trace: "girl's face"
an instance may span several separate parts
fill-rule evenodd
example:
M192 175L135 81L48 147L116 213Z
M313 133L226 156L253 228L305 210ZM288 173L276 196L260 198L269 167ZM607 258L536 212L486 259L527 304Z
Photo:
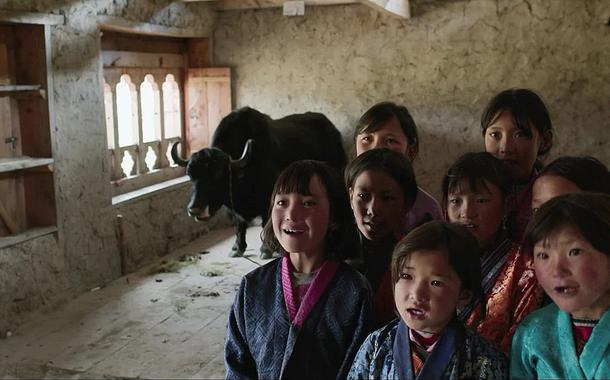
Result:
M311 258L323 254L324 242L328 227L330 214L330 208L326 190L316 175L310 181L309 188L311 195L305 195L297 193L281 194L275 194L271 216L274 233L284 250L289 253L303 253Z
M469 229L477 239L482 248L486 249L492 246L495 240L496 235L501 225L504 210L502 193L499 188L487 180L483 180L483 183L478 185L476 191L470 188L469 183L461 183L454 191L449 193L447 199L447 215L450 222L458 223L463 225Z
M354 182L353 187L349 187L350 202L358 228L365 238L373 241L382 239L401 230L402 221L407 210L404 194L402 189L393 177L382 171L374 170L366 170L359 175Z
M534 246L534 266L537 278L541 286L559 308L569 313L575 318L588 319L599 319L610 306L610 259L608 255L596 250L581 234L578 229L571 227L565 227L557 232L546 241L540 242Z
M456 314L456 308L460 300L466 302L470 297L469 292L461 291L461 282L458 275L448 262L447 255L443 250L422 250L414 252L406 258L403 266L399 272L399 278L394 287L394 298L396 307L401 317L408 327L422 333L440 333Z
M516 183L524 183L528 181L532 173L535 161L542 145L543 141L539 132L535 127L531 126L532 137L529 137L515 125L512 119L512 113L508 110L501 113L501 115L486 129L484 138L486 151L504 162L507 166L511 174L512 180Z
M413 147L409 145L409 141L403 131L397 118L395 117L388 122L382 125L379 129L374 132L367 132L357 135L356 140L356 154L358 155L372 149L379 148L386 148L405 156L411 162L414 158L414 152Z
M533 185L532 192L532 211L537 211L540 206L551 199L564 194L571 193L578 193L582 191L576 184L561 176L553 175L544 175L536 179Z

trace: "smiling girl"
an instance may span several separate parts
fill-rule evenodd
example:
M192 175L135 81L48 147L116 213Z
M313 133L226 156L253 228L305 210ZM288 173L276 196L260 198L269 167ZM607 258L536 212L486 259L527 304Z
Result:
M342 261L348 252L346 248L354 231L347 195L339 174L323 163L309 160L293 163L281 173L275 184L271 199L271 216L262 233L263 240L272 250L282 252L283 256L245 275L242 281L230 313L225 351L226 378L251 378L272 379L287 378L338 379L345 378L357 349L369 330L371 309L371 291L365 278Z
M456 308L467 303L472 299L480 299L479 307L485 312L484 296L481 288L478 243L465 227L440 221L431 221L415 229L399 242L394 251L392 262L392 275L395 306L400 318L369 335L359 350L348 376L349 379L452 379L464 378L475 379L508 378L507 363L504 355L483 339L467 328L457 319Z

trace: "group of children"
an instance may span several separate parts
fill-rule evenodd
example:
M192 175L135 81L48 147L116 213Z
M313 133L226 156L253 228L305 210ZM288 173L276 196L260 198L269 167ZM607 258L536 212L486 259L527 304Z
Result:
M419 140L413 119L405 107L388 102L376 104L360 118L354 134L356 157L345 169L344 178L326 164L315 161L297 161L282 172L276 182L271 199L271 215L261 234L263 242L283 256L243 276L229 317L225 356L226 378L414 379L443 378L610 378L610 178L607 167L593 157L562 157L543 167L542 160L553 144L553 129L548 112L540 97L528 89L509 89L498 94L489 103L480 119L486 152L464 153L447 171L443 179L441 204L417 185L412 164L418 153Z

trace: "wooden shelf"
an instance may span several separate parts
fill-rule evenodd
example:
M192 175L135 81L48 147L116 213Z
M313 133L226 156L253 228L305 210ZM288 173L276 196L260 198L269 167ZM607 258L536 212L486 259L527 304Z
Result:
M52 165L54 161L52 158L33 158L26 156L20 156L22 157L6 158L0 158L0 172L8 172L30 168L39 167L48 165Z
M46 91L53 88L51 70L51 27L37 14L22 15L0 10L0 41L0 110L0 160L0 247L19 243L56 230L57 220L52 151L52 134L54 130L54 116L52 112L53 98L53 91Z
M0 85L0 97L12 96L15 97L41 97L46 99L46 90L42 89L40 85Z

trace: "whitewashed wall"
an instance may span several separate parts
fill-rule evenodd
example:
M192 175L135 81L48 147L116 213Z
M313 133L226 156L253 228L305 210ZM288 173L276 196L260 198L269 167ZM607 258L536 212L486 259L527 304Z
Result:
M309 110L323 112L343 131L346 142L351 146L353 126L360 115L377 101L389 100L405 104L413 115L421 136L420 156L415 166L418 182L438 196L443 172L461 152L483 149L479 120L483 107L494 94L509 87L529 87L542 95L548 105L557 134L557 140L549 158L562 154L593 154L610 165L610 34L608 1L570 0L531 0L415 1L412 20L401 20L361 5L307 8L305 17L283 17L280 9L221 13L215 33L215 64L233 67L237 106L249 105L275 117Z
M60 14L65 16L65 24L52 27L52 55L55 107L54 151L59 238L49 235L0 250L0 338L7 331L31 317L33 311L43 312L85 291L106 284L121 274L119 247L115 231L117 214L123 215L128 269L133 270L209 231L210 225L196 223L186 216L185 208L190 192L188 185L117 207L112 206L109 168L106 159L106 136L103 101L99 19L111 17L126 25L146 24L149 29L184 31L202 36L211 36L217 15L202 3L187 3L166 0L144 1L115 0L78 1L32 0L2 0L0 9L25 12Z

